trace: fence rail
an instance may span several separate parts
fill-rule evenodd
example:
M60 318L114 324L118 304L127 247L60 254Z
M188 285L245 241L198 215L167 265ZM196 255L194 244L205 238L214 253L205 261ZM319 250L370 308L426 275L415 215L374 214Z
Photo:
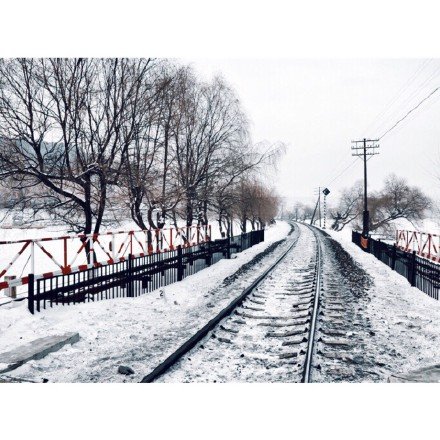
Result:
M174 250L177 246L188 247L209 241L211 237L211 225L176 228L121 231L108 232L99 234L91 234L67 235L59 237L49 237L34 239L26 239L11 241L0 241L0 254L2 258L0 270L0 290L28 284L28 277L22 274L32 273L37 278L45 278L90 269L98 265L109 265L127 260L128 255L142 256Z
M56 305L66 305L99 300L122 297L135 297L183 279L215 263L224 258L230 258L231 254L245 250L256 244L264 241L264 230L257 230L234 237L205 242L186 247L179 245L172 250L140 256L129 255L125 260L106 265L102 265L75 272L58 274L49 278L37 278L31 273L28 278L28 308L31 313Z
M396 244L392 245L381 241L370 238L367 239L362 237L361 233L352 230L352 242L359 246L365 251L371 253L378 259L403 276L409 281L412 286L416 287L427 294L432 298L439 300L440 284L440 265L417 255L417 251L408 252L402 249Z
M407 252L415 251L420 256L431 260L435 262L440 262L440 236L436 234L427 233L419 231L397 230L396 233L396 243L397 247Z

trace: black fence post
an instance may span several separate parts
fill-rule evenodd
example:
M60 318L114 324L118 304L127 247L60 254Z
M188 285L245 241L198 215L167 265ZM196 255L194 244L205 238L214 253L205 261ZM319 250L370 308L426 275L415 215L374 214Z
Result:
M416 255L416 251L413 251L412 254L411 259L411 263L410 282L411 286L415 286L416 284L416 277L417 269L416 264L417 266Z
M127 297L132 297L134 296L133 287L134 280L133 279L133 261L132 254L128 254L127 267Z
M393 244L392 255L392 259L391 266L392 270L395 270L396 261L397 249L396 244Z
M207 266L211 266L212 264L212 254L211 245L211 241L210 239L207 243L207 251L206 262Z
M34 274L29 274L28 277L28 308L31 314L34 314Z
M181 245L178 245L177 248L177 281L182 281L183 277L183 262L182 249Z
M230 243L230 237L228 236L226 240L226 258L229 259L231 258Z
M265 240L265 231L264 227L261 231L261 242L264 242Z

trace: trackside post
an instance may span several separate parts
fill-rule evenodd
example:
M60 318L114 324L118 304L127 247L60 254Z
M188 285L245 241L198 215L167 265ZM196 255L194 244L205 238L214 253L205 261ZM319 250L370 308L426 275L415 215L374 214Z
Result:
M212 262L212 254L211 245L211 241L210 239L207 243L207 251L206 260L206 264L208 267L211 266Z
M134 295L133 286L134 288L133 271L133 258L132 254L128 254L127 267L127 297L133 297Z
M411 286L415 286L416 284L416 275L417 271L416 264L417 266L416 255L416 251L413 251L411 257L411 270L410 274L411 277L410 282Z
M34 314L34 274L29 274L28 277L28 308L31 314Z
M177 248L177 281L182 281L183 277L183 264L182 249L181 245L178 245Z
M229 235L226 239L226 255L227 259L230 259L231 258L230 241L230 237Z
M391 269L394 270L395 270L396 258L397 249L396 244L393 244L392 255L392 260Z

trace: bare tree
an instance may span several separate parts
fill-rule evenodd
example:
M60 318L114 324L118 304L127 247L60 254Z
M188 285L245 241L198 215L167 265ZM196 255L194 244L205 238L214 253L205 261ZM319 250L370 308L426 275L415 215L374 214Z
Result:
M274 190L261 182L254 178L242 178L236 188L236 194L234 206L235 214L239 220L242 233L247 232L247 227L249 222L253 230L263 227L273 221L277 214L279 209L281 200L276 194Z
M178 191L171 167L174 159L170 141L173 129L172 118L177 110L175 106L175 85L179 72L174 70L167 62L161 62L152 73L146 92L143 97L143 104L134 134L133 140L127 151L123 184L128 191L129 206L132 219L142 229L163 227L166 213L174 207L179 200ZM160 211L160 218L154 219L152 214L155 209ZM144 209L147 214L145 220Z
M150 60L98 59L13 59L0 61L0 133L2 141L0 149L0 176L14 182L16 188L40 187L43 191L38 209L43 209L62 219L72 230L87 233L98 232L103 221L109 185L117 185L127 151L131 143L136 125L136 112L141 98L140 92L144 77L149 68Z
M207 83L199 81L192 69L165 60L125 59L13 59L0 61L0 176L2 184L12 189L10 209L27 208L35 214L42 213L69 226L70 231L98 234L103 222L114 220L117 209L129 211L132 219L141 229L162 228L169 217L177 227L180 218L189 226L195 221L206 226L209 215L215 215L221 227L231 234L235 217L240 216L244 230L248 221L254 228L276 216L277 197L268 193L268 186L260 178L278 159L284 150L284 144L251 143L247 119L233 89L220 76ZM246 213L240 212L240 199L250 206Z
M421 220L426 217L426 212L431 208L432 204L431 200L417 187L410 186L405 178L401 178L391 173L385 181L385 186L380 192L373 194L369 199L370 221L370 230L375 231L380 230L388 233L391 221L399 219L405 219L413 223Z
M199 83L191 70L187 70L186 77L181 77L178 112L176 116L174 138L176 161L176 168L179 181L185 195L184 216L189 227L197 217L197 222L207 224L207 213L215 185L231 168L228 163L232 157L239 159L243 152L242 147L247 145L247 121L241 109L239 102L234 93L221 78L216 78L209 84Z
M339 200L337 207L329 212L333 221L331 228L336 231L340 231L348 224L356 219L362 212L362 207L363 183L359 181L354 184L353 187L344 189Z

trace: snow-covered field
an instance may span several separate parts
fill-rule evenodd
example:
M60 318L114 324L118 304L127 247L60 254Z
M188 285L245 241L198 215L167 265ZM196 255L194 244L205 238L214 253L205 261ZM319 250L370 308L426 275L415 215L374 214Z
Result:
M12 376L38 381L44 378L57 382L96 382L138 381L204 324L231 300L237 296L237 290L249 285L285 248L283 244L257 264L254 270L237 279L229 288L216 290L223 280L273 243L286 237L291 227L287 223L281 221L267 229L265 241L237 255L234 259L224 260L182 281L136 298L122 298L64 307L59 306L31 315L23 302L0 308L0 353L40 337L72 331L80 333L81 341L52 354L39 361L32 361L8 374ZM128 378L117 373L118 365L127 365L134 369L136 374Z

